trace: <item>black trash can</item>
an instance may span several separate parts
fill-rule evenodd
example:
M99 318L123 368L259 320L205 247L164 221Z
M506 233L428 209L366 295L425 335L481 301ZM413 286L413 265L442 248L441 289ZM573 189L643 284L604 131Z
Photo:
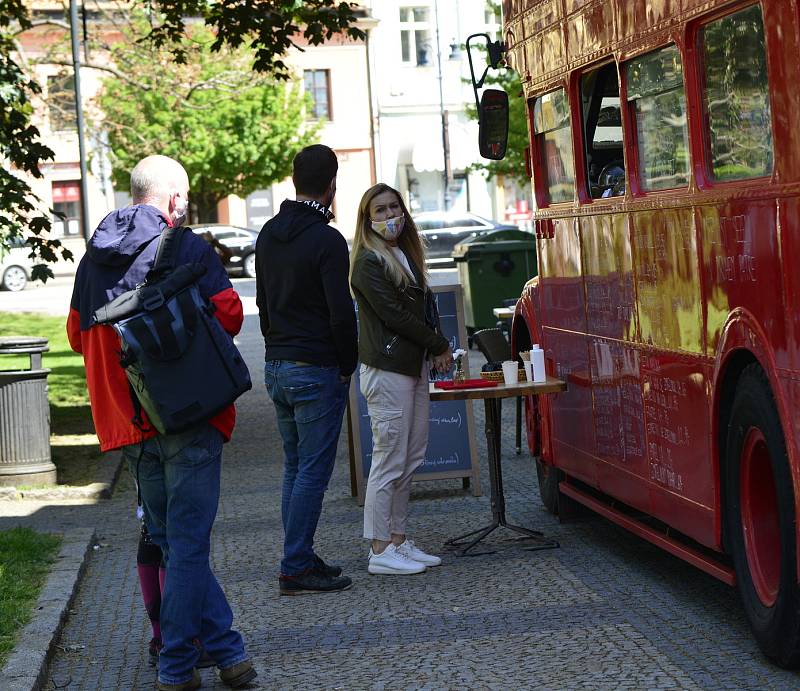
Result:
M13 486L39 484L56 484L56 468L51 460L50 443L50 422L47 378L50 370L42 367L42 353L49 351L47 338L1 337L0 342L0 486ZM3 355L29 355L30 369L3 369Z
M519 298L525 283L537 274L537 263L535 238L533 234L517 230L498 230L458 243L455 247L453 255L459 270L459 279L464 291L464 299L466 324L470 330L494 327L498 321L493 312L494 308L503 306L506 300Z

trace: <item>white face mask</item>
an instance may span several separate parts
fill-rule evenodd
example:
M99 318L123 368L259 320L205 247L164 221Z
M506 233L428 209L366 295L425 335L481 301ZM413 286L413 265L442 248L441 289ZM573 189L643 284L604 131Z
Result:
M401 234L404 226L405 216L400 216L380 221L371 221L372 230L379 234L387 241L395 241Z
M172 213L172 221L175 226L181 225L186 219L188 208L188 200L182 197L175 199L173 212Z

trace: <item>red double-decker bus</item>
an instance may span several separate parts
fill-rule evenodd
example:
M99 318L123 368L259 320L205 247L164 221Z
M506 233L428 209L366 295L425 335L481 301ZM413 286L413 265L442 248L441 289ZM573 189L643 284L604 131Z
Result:
M545 349L548 372L569 382L567 391L541 403L527 402L529 445L537 459L542 499L552 512L578 501L739 589L752 629L764 653L783 666L800 665L800 607L798 531L800 473L800 270L800 133L800 8L795 0L505 0L507 62L520 74L528 108L539 274L525 286L512 327L514 353L537 342Z

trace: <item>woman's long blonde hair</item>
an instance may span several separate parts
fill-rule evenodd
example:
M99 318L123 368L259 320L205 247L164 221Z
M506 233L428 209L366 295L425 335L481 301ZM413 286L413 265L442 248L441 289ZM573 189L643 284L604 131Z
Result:
M360 201L350 263L350 277L352 282L353 267L356 259L362 250L371 251L381 259L385 267L388 278L399 287L406 288L410 281L408 274L391 251L390 246L382 237L371 228L370 209L371 202L377 195L388 191L396 195L405 218L403 231L398 239L398 245L404 252L421 277L422 289L427 286L424 243L408 210L399 192L385 183L378 183L366 191Z

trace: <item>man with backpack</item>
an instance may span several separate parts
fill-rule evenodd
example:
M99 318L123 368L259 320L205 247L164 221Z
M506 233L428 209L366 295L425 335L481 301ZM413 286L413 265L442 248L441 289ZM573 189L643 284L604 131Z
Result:
M153 266L164 227L179 227L187 217L189 185L187 173L177 161L164 156L150 156L137 163L131 174L132 205L109 214L98 226L77 269L67 328L71 348L83 354L94 422L102 452L120 448L137 479L148 531L165 556L166 576L161 597L160 623L163 646L159 656L157 688L163 691L180 691L199 688L202 682L195 666L201 653L192 641L199 638L220 670L220 679L233 688L247 685L256 675L239 633L232 629L232 611L209 565L210 535L219 500L222 444L230 439L236 418L233 404L207 420L179 433L158 433L137 404L135 395L119 359L121 341L111 326L97 323L94 314L108 302L143 284ZM201 296L213 306L216 319L231 336L239 332L243 319L242 305L212 247L200 237L184 230L174 251L176 265L202 265L197 283Z
M313 542L325 492L333 470L350 380L357 363L357 336L355 312L349 288L349 261L347 243L341 234L327 223L333 217L329 209L335 195L338 164L335 153L325 145L305 147L294 159L292 179L296 189L296 201L284 200L277 215L264 225L256 245L256 296L265 344L265 383L275 408L285 456L281 511L285 536L279 581L280 595L347 590L351 585L351 578L341 575L341 567L327 564L314 552Z

